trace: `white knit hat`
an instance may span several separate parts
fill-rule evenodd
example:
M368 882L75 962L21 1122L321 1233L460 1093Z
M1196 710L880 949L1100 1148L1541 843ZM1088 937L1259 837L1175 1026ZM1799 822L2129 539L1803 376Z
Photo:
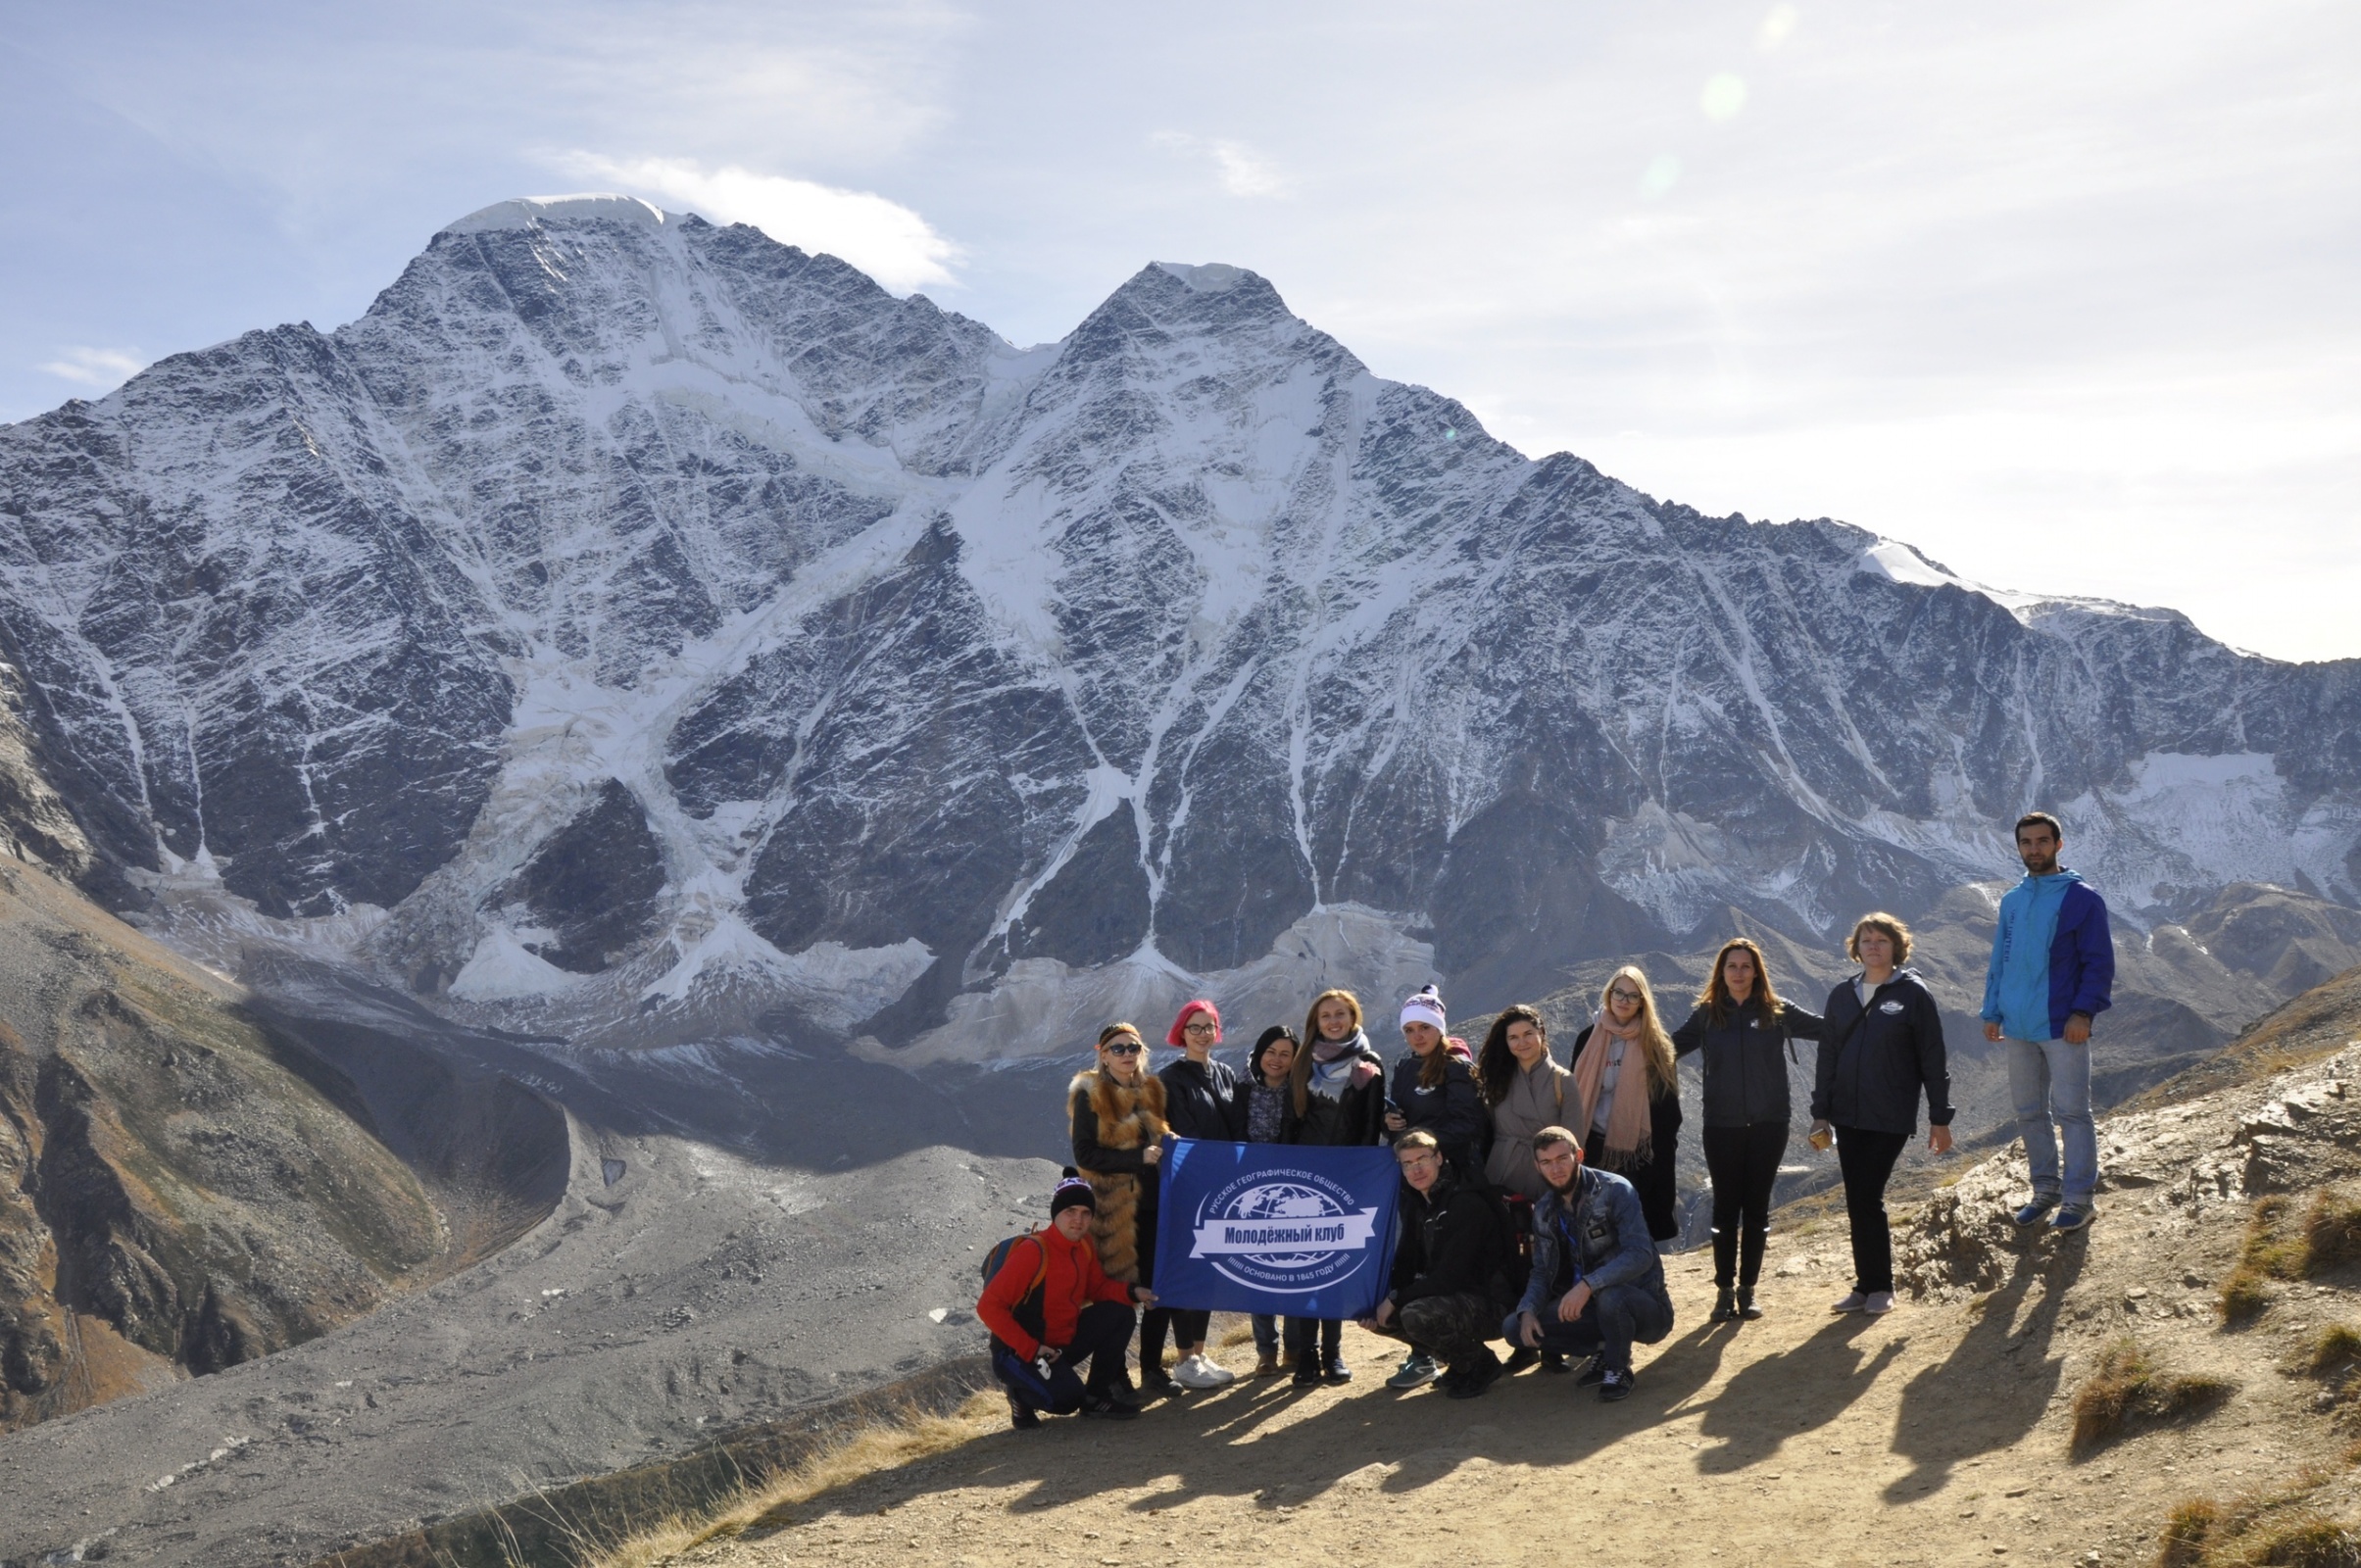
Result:
M1448 1032L1445 1004L1434 984L1429 983L1417 994L1403 1003L1401 1012L1400 1023L1405 1026L1413 1021L1429 1023L1440 1032Z

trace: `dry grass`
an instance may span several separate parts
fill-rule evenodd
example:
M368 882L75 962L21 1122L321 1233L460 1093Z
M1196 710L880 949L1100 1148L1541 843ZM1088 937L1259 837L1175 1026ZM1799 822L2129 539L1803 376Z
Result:
M1251 1319L1243 1319L1222 1333L1213 1348L1227 1350L1250 1345L1253 1341L1253 1327Z
M2187 1499L2170 1510L2159 1540L2157 1568L2361 1568L2361 1535L2321 1513L2312 1499L2331 1477L2322 1471L2306 1471L2285 1489L2250 1494L2226 1505L2207 1498Z
M999 1427L1007 1418L1006 1397L996 1389L978 1392L949 1416L910 1409L893 1422L861 1429L784 1471L755 1479L735 1496L695 1517L675 1516L577 1558L580 1568L654 1568L707 1542L755 1530L780 1528L793 1522L793 1510L818 1496L874 1474L954 1449Z
M2299 1228L2288 1223L2292 1217L2291 1200L2287 1195L2270 1195L2255 1200L2238 1261L2222 1285L2220 1304L2225 1323L2237 1324L2252 1318L2271 1304L2271 1282L2301 1280L2361 1259L2361 1205L2333 1188L2318 1191Z
M2310 1375L2318 1377L2337 1372L2361 1361L2361 1331L2345 1324L2332 1324L2320 1332L2307 1352L2303 1370Z
M2160 1370L2135 1341L2127 1337L2107 1346L2096 1367L2078 1392L2073 1404L2074 1423L2070 1443L2074 1452L2083 1454L2120 1436L2127 1426L2166 1422L2200 1414L2226 1400L2237 1386L2220 1378L2170 1374Z
M2317 1274L2344 1264L2361 1261L2361 1205L2332 1188L2318 1192L2306 1220L2305 1237L2307 1246L2306 1272Z

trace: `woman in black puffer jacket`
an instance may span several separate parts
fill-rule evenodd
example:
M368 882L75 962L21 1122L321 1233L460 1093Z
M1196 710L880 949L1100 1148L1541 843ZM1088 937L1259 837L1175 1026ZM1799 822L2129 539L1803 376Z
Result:
M1761 1317L1754 1296L1764 1254L1771 1196L1791 1131L1792 1109L1788 1071L1795 1038L1820 1040L1822 1018L1777 998L1760 948L1740 937L1724 945L1692 1017L1671 1034L1677 1054L1702 1052L1702 1149L1711 1181L1716 1296L1714 1321Z

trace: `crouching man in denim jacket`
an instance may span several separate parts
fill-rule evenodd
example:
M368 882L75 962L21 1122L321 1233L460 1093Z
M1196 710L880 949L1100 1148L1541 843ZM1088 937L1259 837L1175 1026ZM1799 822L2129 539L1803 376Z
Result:
M1565 1127L1543 1128L1533 1138L1535 1165L1549 1187L1534 1206L1532 1271L1519 1308L1503 1324L1502 1335L1513 1345L1592 1356L1576 1386L1598 1385L1602 1402L1625 1398L1633 1389L1632 1345L1660 1343L1671 1331L1675 1318L1661 1264L1635 1188L1621 1175L1584 1167L1579 1140Z

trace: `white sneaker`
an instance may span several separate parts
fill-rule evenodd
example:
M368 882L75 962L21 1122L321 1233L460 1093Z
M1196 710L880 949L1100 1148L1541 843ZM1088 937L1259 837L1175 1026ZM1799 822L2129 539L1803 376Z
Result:
M1840 1313L1851 1313L1863 1311L1870 1298L1867 1295L1854 1289L1832 1303L1830 1311Z
M1223 1387L1234 1381L1236 1374L1214 1362L1207 1356L1201 1353L1184 1358L1173 1370L1174 1381L1191 1390L1202 1391Z
M1894 1293L1890 1291L1868 1293L1860 1310L1869 1315L1881 1315L1894 1310L1895 1302Z

